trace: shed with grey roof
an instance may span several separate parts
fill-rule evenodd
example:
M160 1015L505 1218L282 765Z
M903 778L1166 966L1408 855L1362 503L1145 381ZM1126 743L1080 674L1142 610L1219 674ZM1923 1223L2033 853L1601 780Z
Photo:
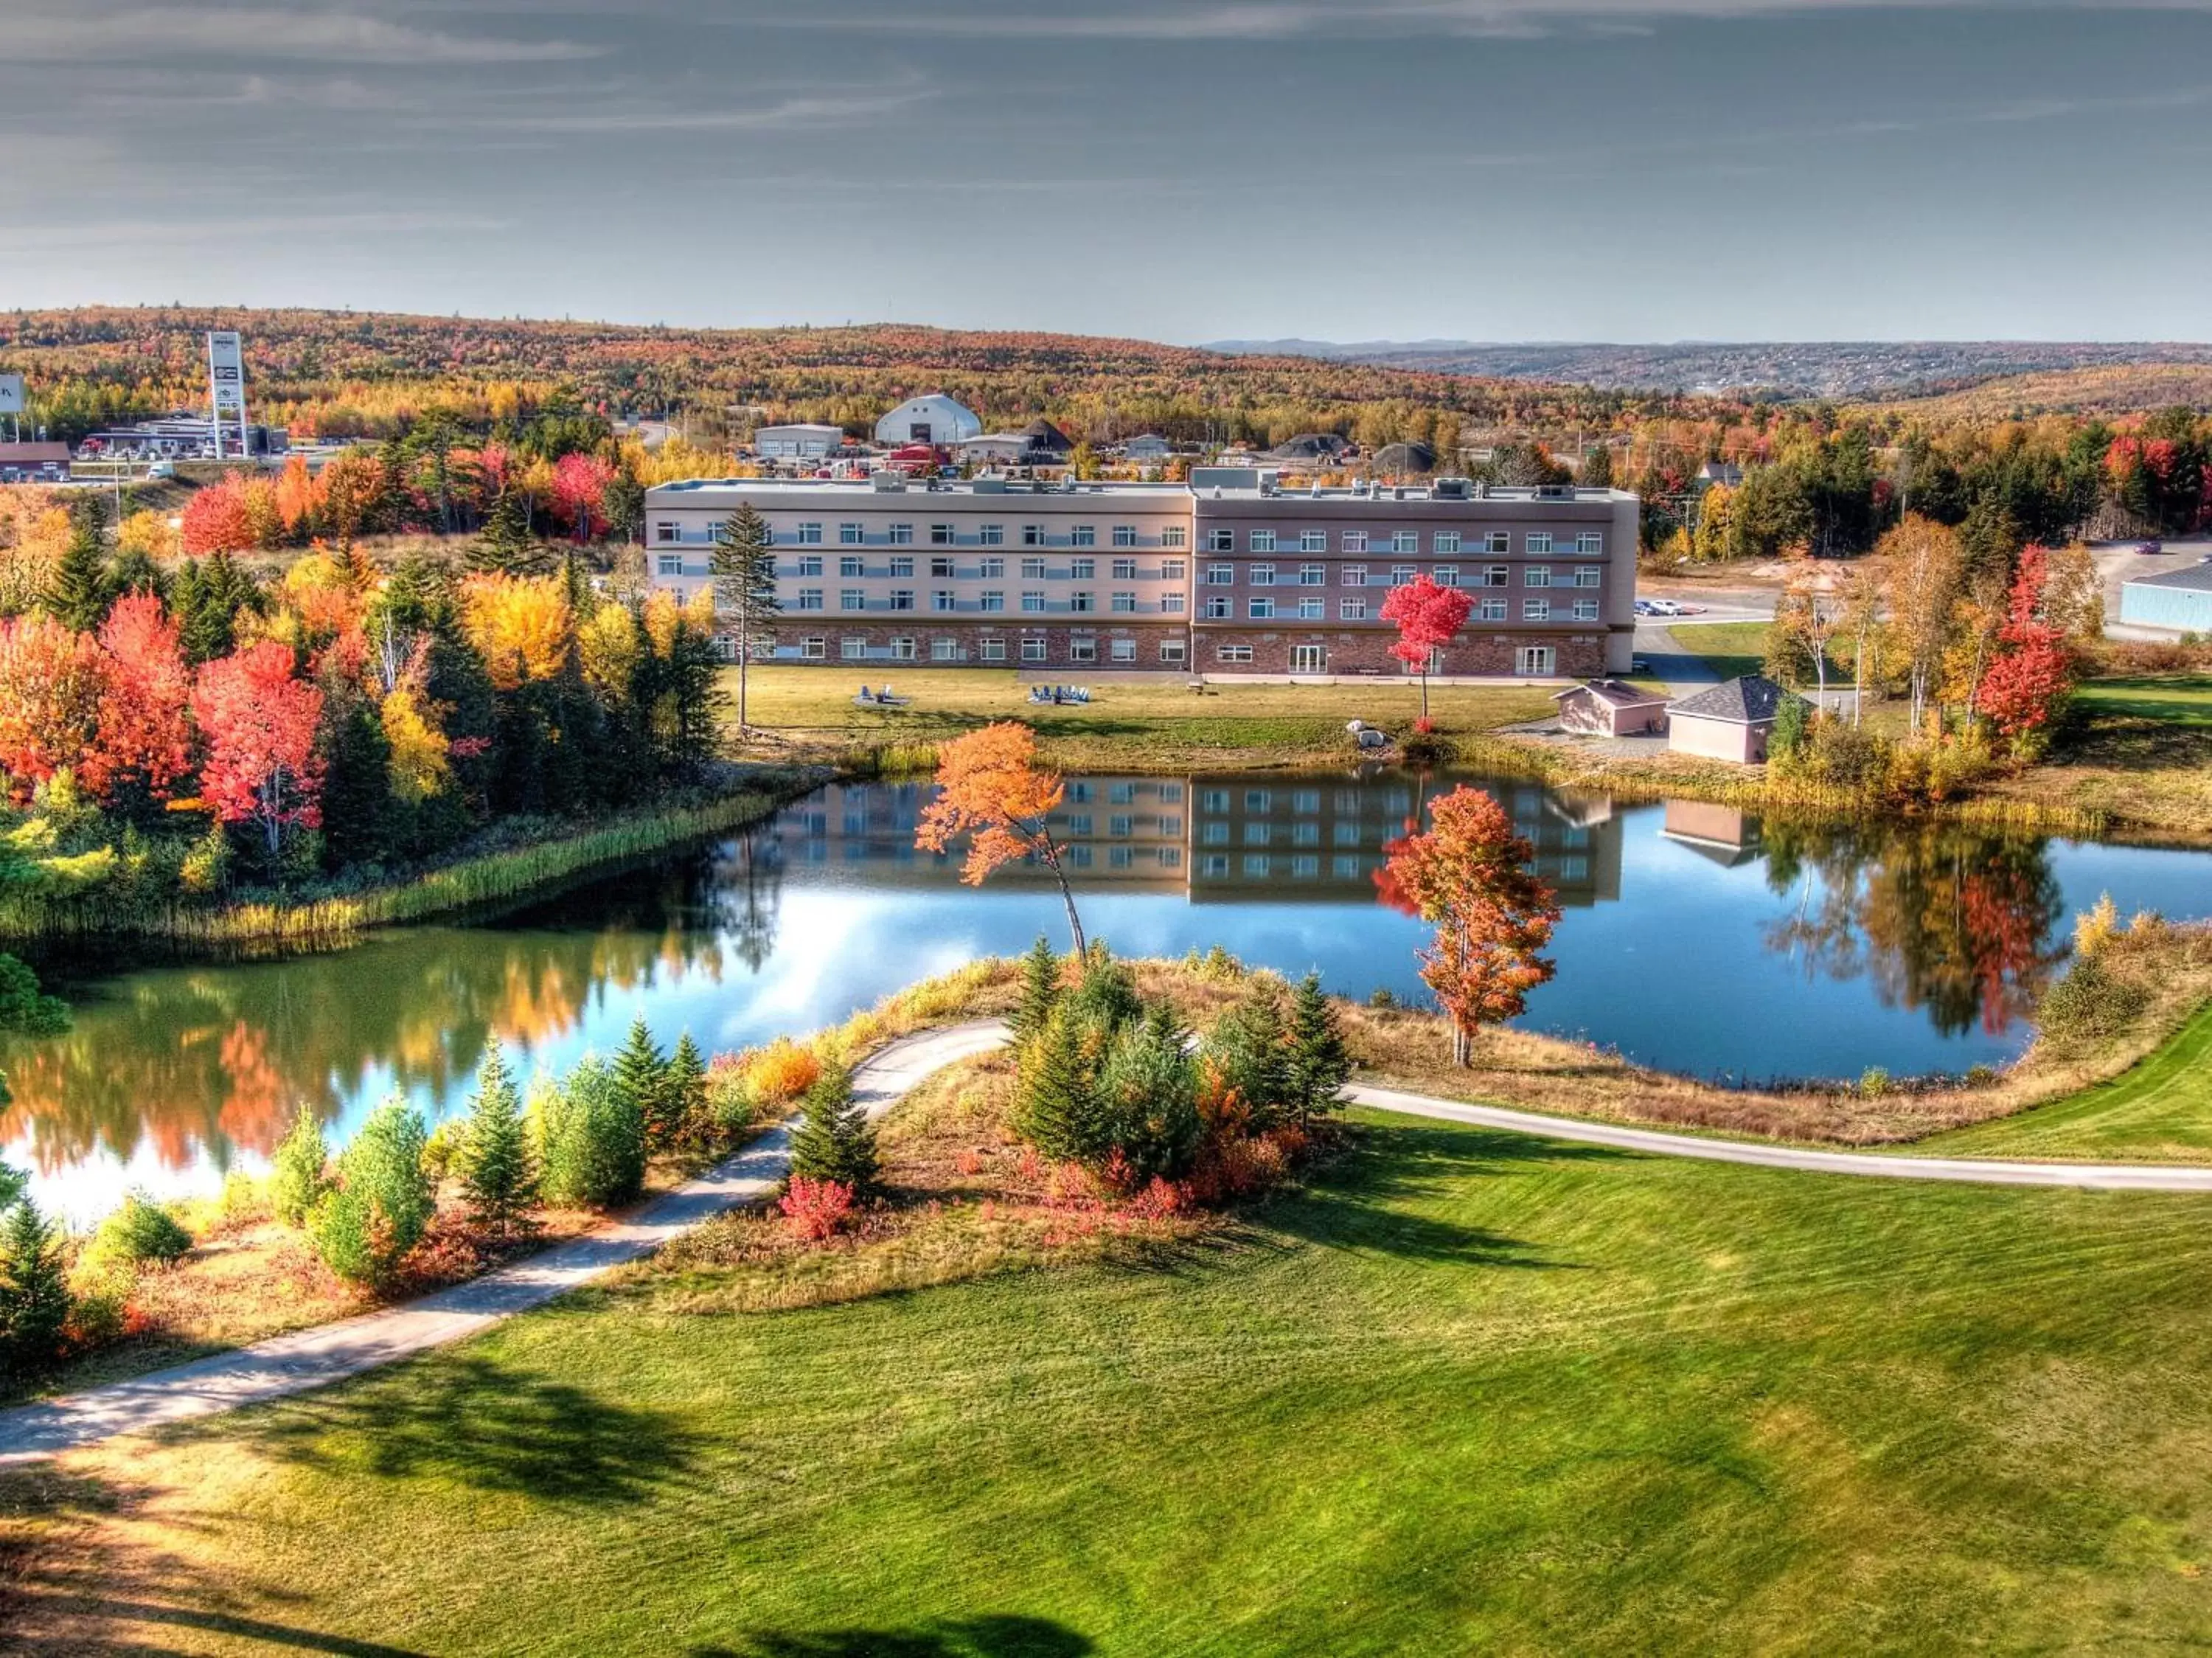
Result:
M1561 728L1566 731L1616 737L1658 732L1665 728L1668 700L1663 693L1643 690L1615 679L1593 680L1554 694Z
M1742 764L1759 764L1765 759L1769 740L1778 714L1785 703L1806 701L1763 675L1746 675L1726 681L1668 704L1667 710L1669 748L1674 752Z

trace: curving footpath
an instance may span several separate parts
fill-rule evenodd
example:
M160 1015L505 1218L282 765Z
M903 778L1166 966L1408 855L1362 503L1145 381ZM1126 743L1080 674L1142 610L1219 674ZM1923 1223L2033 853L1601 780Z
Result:
M730 1207L766 1200L783 1178L789 1160L788 1131L778 1126L707 1173L647 1204L625 1221L415 1302L278 1337L237 1350L70 1396L0 1412L0 1464L33 1460L117 1436L145 1430L308 1390L474 1335L507 1317L538 1307L653 1250ZM1638 1153L1832 1174L1983 1184L2212 1193L2212 1167L2004 1161L1828 1151L1779 1143L1724 1140L1444 1100L1369 1084L1346 1089L1352 1101L1374 1109ZM897 1039L855 1070L855 1099L877 1117L939 1069L1000 1045L1008 1033L1002 1021L962 1024Z
M532 1309L645 1255L732 1206L764 1201L782 1180L789 1159L788 1130L778 1125L707 1173L644 1205L619 1222L413 1302L276 1337L241 1349L62 1398L0 1411L0 1464L33 1460L119 1435L139 1432L313 1389L470 1337L516 1314ZM871 1116L880 1115L933 1072L1003 1042L1004 1025L985 1021L923 1033L892 1042L854 1070L854 1094Z

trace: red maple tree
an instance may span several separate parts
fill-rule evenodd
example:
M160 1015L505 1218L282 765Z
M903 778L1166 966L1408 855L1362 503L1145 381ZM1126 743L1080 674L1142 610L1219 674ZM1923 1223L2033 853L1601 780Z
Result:
M182 547L186 555L196 558L220 552L236 552L256 546L257 533L248 508L242 473L232 473L220 483L198 491L185 504L181 524Z
M136 787L155 800L166 800L189 769L191 735L189 708L192 681L178 631L158 597L139 591L116 600L97 636L107 663L100 710L97 744L85 781L95 792L110 800L122 789Z
M1421 975L1453 1022L1453 1063L1469 1064L1474 1040L1483 1025L1515 1017L1525 1010L1527 991L1554 977L1555 963L1540 954L1562 914L1553 890L1529 869L1534 849L1516 832L1511 819L1491 795L1462 784L1433 803L1431 830L1389 842L1386 896L1393 891L1437 930L1420 953Z
M1389 652L1421 676L1421 721L1429 720L1428 680L1433 653L1449 642L1464 625L1473 608L1473 599L1464 590L1439 585L1425 574L1393 589L1380 609L1380 619L1397 625L1400 637Z
M2008 596L2007 618L1998 634L2002 652L1988 668L1974 697L1977 710L1990 718L2018 753L2027 753L2041 741L2063 709L2075 683L2075 664L2063 631L2043 618L2042 610L2049 571L2046 549L2032 544L2024 549Z
M192 696L193 710L209 748L202 775L202 792L223 822L258 824L272 858L280 853L287 829L319 826L323 764L313 750L324 698L321 690L295 677L293 649L279 642L265 641L203 665Z

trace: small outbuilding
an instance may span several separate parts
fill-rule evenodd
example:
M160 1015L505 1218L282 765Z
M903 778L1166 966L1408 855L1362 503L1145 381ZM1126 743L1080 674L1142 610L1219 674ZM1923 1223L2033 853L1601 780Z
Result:
M0 442L0 482L64 482L70 477L71 450L65 442Z
M1666 706L1670 751L1741 764L1764 763L1775 721L1785 703L1807 701L1761 674L1735 678Z
M1665 729L1668 700L1664 693L1643 690L1614 679L1594 680L1553 694L1560 727L1568 732L1616 737L1656 733Z
M2212 633L2212 558L2198 564L2160 575L2135 577L2123 583L2119 620L2124 624L2200 633Z
M843 444L844 434L838 425L803 424L759 427L753 435L753 447L757 454L765 458L801 460L826 459Z
M975 412L945 393L931 393L908 399L882 417L876 424L875 435L878 445L893 448L915 443L947 447L981 435L983 424Z

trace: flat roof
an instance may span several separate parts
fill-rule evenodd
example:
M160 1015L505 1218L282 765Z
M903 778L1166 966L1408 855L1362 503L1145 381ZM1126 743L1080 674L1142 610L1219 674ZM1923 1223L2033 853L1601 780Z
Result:
M2212 558L2195 565L2161 574L2130 577L2125 585L2197 591L2212 592Z
M1188 491L1182 485L1111 481L1080 482L1073 485L997 478L914 481L901 488L879 486L868 479L774 479L732 478L688 479L652 486L647 492L648 502L682 505L683 497L718 492L737 492L766 497L784 497L795 503L814 497L853 497L854 502L953 497L1073 503L1096 502L1105 497L1162 503L1188 498Z

